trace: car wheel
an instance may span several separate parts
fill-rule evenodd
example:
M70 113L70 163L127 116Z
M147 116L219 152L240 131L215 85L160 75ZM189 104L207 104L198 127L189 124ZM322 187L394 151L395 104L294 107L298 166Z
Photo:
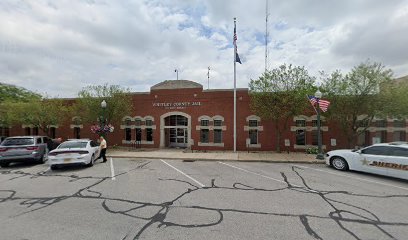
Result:
M58 169L58 166L56 165L52 165L50 166L51 170L55 170Z
M90 162L88 165L88 167L90 167L94 165L95 157L96 156L92 155Z
M44 162L44 155L42 155L40 159L37 160L38 165L39 164L43 164Z
M345 159L341 157L336 156L331 159L331 164L335 169L343 171L348 170L348 165Z
M8 167L10 163L0 163L0 167L4 167L2 168L7 167Z

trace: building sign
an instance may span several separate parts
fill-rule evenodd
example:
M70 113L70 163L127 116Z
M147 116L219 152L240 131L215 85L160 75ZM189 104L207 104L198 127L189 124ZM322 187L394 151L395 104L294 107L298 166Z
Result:
M155 107L167 109L184 109L188 107L193 107L200 106L203 104L200 102L159 102L157 103L152 103L152 106Z

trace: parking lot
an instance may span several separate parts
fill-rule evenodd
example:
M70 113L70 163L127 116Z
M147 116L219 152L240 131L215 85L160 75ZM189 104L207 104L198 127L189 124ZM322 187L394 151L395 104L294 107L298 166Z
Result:
M71 167L52 171L46 164L38 165L16 164L6 168L0 168L0 239L190 239L405 239L408 234L408 185L407 181L354 172L338 172L322 164L307 164L201 161L189 162L161 159L148 160L138 159L113 159L105 163L97 162L92 168Z

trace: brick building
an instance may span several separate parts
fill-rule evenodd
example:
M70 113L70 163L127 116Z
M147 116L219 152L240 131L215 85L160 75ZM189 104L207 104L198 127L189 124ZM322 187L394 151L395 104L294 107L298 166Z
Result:
M121 125L115 125L115 131L107 136L109 145L132 146L136 143L142 148L154 148L189 147L194 150L233 150L233 89L221 90L203 90L203 86L195 82L184 80L168 80L152 86L150 92L136 93L132 94L134 113L124 113ZM250 101L247 89L237 89L237 151L272 151L276 149L275 129L271 121L265 121L251 112L249 105ZM288 132L282 136L281 150L304 151L308 148L317 146L317 117L311 107L311 112L293 118L288 124ZM407 129L406 120L388 119L375 119L373 123L358 140L358 145L368 145L375 142L406 141ZM95 134L91 133L90 128L93 123L83 123L79 117L74 116L69 123L59 126L52 126L51 131L52 138L61 136L65 139L72 138L97 138ZM347 147L347 140L343 139L335 123L328 123L322 115L322 137L323 149L329 150ZM0 128L0 135L34 135L41 134L38 129L24 125L20 127L6 128Z

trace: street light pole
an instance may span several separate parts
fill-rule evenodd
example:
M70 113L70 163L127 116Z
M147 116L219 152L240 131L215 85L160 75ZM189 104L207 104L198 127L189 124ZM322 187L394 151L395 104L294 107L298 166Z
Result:
M324 155L322 151L322 146L321 129L321 124L320 107L319 102L322 96L322 94L318 89L315 94L316 100L317 98L317 119L318 143L318 153L315 159L324 160Z
M101 128L104 129L105 125L105 110L107 106L107 104L105 100L104 99L101 103L101 107L103 111L102 114L101 124Z

